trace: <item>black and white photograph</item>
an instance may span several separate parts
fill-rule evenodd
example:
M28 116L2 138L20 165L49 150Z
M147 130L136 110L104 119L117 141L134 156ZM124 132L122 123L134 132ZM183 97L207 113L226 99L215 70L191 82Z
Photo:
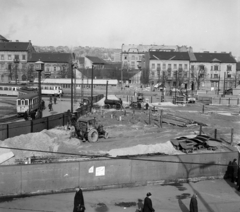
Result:
M0 212L182 212L240 212L240 183L240 0L0 0Z

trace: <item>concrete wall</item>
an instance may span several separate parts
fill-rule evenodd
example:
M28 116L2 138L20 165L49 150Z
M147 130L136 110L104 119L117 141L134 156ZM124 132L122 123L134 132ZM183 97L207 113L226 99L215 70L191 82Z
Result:
M9 196L48 193L57 192L69 190L78 185L84 188L91 189L99 189L113 187L144 185L153 182L164 183L195 178L200 178L223 177L227 169L227 166L218 166L217 164L227 164L235 158L238 158L238 152L222 152L218 153L195 154L172 156L159 156L130 159L117 159L93 160L78 162L72 162L45 164L31 165L4 166L0 166L0 197ZM188 163L203 163L201 164L186 164Z

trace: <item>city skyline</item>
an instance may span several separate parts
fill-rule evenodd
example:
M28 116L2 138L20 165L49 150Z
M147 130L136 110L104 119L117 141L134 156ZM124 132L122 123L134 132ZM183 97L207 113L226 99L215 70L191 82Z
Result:
M25 41L31 40L33 45L42 46L88 46L95 47L116 48L120 49L122 44L145 44L191 46L195 52L202 51L232 52L233 56L240 57L240 27L239 18L240 4L238 0L224 1L226 0L184 0L152 0L148 1L142 0L103 0L99 1L95 0L53 0L49 1L45 0L40 1L34 0L29 1L25 0L0 0L0 21L2 28L1 35L12 41L18 40Z

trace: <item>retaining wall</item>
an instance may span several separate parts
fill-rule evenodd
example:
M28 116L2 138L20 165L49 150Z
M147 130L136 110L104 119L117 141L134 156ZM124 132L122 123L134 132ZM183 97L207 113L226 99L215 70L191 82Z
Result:
M79 185L83 188L90 189L100 189L112 187L118 187L144 185L151 183L165 183L196 178L200 178L223 177L227 169L227 166L217 166L217 164L227 164L235 158L239 158L237 152L195 154L172 156L162 156L144 157L132 159L116 159L92 160L77 162L71 162L44 164L32 165L0 166L0 197L7 196L12 196L49 193L68 191ZM186 164L188 163L203 163L201 164Z

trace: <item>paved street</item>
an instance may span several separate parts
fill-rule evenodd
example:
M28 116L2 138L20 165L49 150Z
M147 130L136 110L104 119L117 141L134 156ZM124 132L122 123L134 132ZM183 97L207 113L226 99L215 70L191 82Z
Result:
M118 212L135 212L139 204L142 204L147 192L152 192L152 201L156 212L189 212L189 207L190 197L195 191L198 196L199 212L236 212L240 210L239 193L238 191L237 193L233 184L224 180L210 180L208 181L202 181L195 183L190 183L166 185L156 185L140 187L115 189L92 191L85 191L83 192L85 200L86 212L111 212L109 211ZM62 212L72 211L74 192L70 193L64 193L58 194L37 196L17 199L10 201L0 203L0 212L6 212L38 211L47 212L53 211Z

